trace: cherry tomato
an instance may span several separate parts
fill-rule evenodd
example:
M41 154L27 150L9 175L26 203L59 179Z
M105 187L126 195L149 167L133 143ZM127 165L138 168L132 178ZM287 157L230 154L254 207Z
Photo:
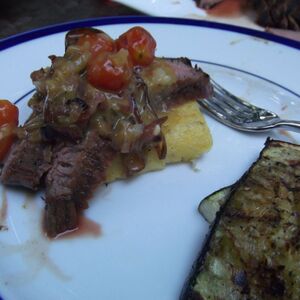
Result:
M87 49L91 52L92 56L96 56L100 51L104 51L113 52L116 48L114 40L112 39L106 34L102 32L93 32L82 35L78 40L77 45L78 45Z
M6 124L9 123L14 123L12 124L18 125L18 117L19 113L18 112L18 108L9 101L7 100L0 100L0 125Z
M116 53L101 53L96 57L89 62L87 69L87 79L94 87L110 91L119 91L125 87L128 83L131 77L132 73L132 64L129 58L128 51L124 49L122 49Z
M3 160L5 156L9 150L14 140L14 130L18 124L18 108L7 100L0 100L0 160Z
M123 48L128 49L129 53L134 65L146 66L152 63L155 56L156 41L155 40L150 33L143 28L138 26L132 28L123 34L116 40L117 48L119 49Z

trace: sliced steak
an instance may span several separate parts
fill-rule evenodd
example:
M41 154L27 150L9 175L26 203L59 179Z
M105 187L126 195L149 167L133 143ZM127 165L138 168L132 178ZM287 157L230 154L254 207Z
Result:
M96 187L105 181L106 170L115 155L115 151L111 148L111 143L101 138L95 133L91 131L87 135L81 144L65 147L56 153L53 163L53 166L47 175L46 180L46 205L45 226L46 232L49 237L54 237L66 231L76 229L78 225L78 212L88 206L87 201Z
M187 58L172 59L168 58L156 58L147 67L131 66L125 71L132 75L123 90L108 90L94 87L87 76L93 57L91 50L94 46L87 44L77 46L76 41L83 35L103 34L100 31L86 28L69 32L66 38L66 53L62 56L49 55L51 66L34 72L30 75L37 90L28 105L33 109L32 115L20 130L19 139L13 147L5 163L1 177L2 182L37 189L41 183L42 178L46 188L45 195L46 208L45 217L45 229L49 237L54 237L66 231L76 229L78 225L78 213L89 206L87 202L96 186L105 181L106 171L117 152L121 155L126 174L130 176L143 169L146 163L144 153L150 149L156 149L159 159L166 157L167 144L160 126L167 120L164 114L168 109L188 101L209 97L212 93L212 87L209 81L209 76L199 68L193 66ZM123 69L122 59L115 65L114 59L110 67Z
M163 95L159 97L165 97L164 101L169 103L175 98L181 98L185 100L190 100L207 98L211 96L213 91L212 86L210 83L210 79L209 75L203 72L201 68L197 66L193 67L190 60L187 58L180 58L176 59L166 59L166 63L173 69L175 73L175 77L177 78L176 83L171 86L169 92L171 93L168 95Z
M191 100L207 98L211 96L213 91L209 76L205 73L197 66L193 67L190 60L186 58L161 58L156 60L149 68L145 68L142 72L141 75L148 87L149 96L153 105L159 111L164 110Z
M50 145L45 143L35 143L31 141L27 138L19 140L14 144L5 162L1 175L1 181L3 184L21 186L35 190L39 188L41 181L42 176L51 168L51 158L52 154Z
M45 124L66 138L76 142L84 137L84 133L89 123L90 119L97 110L101 109L105 109L111 105L112 100L117 97L124 98L128 92L127 90L116 92L110 92L98 89L92 86L86 79L85 75L78 73L76 56L74 61L70 59L70 55L66 53L65 57L56 57L52 59L52 66L48 71L42 70L33 73L32 77L39 92L45 99L43 107L43 116ZM135 74L142 78L148 88L148 94L154 109L158 112L180 104L186 101L208 97L212 94L212 88L209 82L209 76L203 72L200 68L193 67L189 59L185 58L179 58L175 59L167 58L156 58L150 66L143 68L136 67ZM136 88L136 78L133 76L129 85Z

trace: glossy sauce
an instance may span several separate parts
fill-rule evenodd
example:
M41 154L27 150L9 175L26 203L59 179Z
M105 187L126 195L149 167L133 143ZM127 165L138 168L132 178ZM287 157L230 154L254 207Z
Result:
M79 218L78 226L76 229L64 232L64 233L58 235L55 239L71 239L81 237L85 237L87 236L96 238L100 236L101 236L102 232L101 225L96 222L82 215Z

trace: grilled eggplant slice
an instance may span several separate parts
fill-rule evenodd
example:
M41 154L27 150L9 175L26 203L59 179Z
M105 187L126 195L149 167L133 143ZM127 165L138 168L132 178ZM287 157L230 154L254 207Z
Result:
M199 205L198 208L199 213L201 214L208 223L212 224L214 221L217 213L225 203L229 197L231 192L234 187L234 185L230 186L227 186L219 190L214 192L208 196L203 199Z
M217 217L202 251L193 268L193 272L184 289L181 299L299 299L300 291L300 164L300 145L296 145L268 139L265 146L258 159L236 185Z

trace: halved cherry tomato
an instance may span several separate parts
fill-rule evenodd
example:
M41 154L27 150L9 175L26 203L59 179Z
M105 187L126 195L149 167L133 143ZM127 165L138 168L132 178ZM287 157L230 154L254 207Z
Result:
M115 45L115 41L106 34L103 32L93 32L82 35L78 40L77 45L78 45L87 49L91 52L92 56L96 56L101 51L111 52L115 51L116 47Z
M146 66L152 63L155 55L156 42L152 35L142 27L137 26L132 28L123 34L116 40L117 48L119 49L123 48L128 49L129 53L134 65Z
M14 140L14 131L16 127L18 124L18 118L19 114L18 109L17 107L7 100L0 100L0 160L3 160L5 156L9 150Z
M131 77L132 73L132 64L129 57L128 50L122 49L116 53L101 53L95 58L90 60L87 69L87 79L94 87L110 91L119 91L125 87L128 83Z

